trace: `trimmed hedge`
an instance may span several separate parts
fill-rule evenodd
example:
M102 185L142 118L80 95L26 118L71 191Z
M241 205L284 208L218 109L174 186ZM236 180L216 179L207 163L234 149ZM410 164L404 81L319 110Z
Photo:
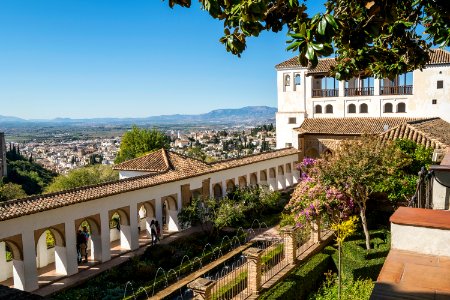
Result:
M372 230L370 233L372 249L366 251L365 244L365 240L364 235L360 234L354 236L347 241L344 241L342 257L342 272L343 276L350 278L354 280L360 279L370 279L376 281L377 277L380 272L390 248L390 233L386 230ZM338 263L338 254L337 250L331 247L327 247L328 253L332 255L333 260L336 266Z
M280 282L262 294L258 299L302 299L307 297L308 293L317 288L321 283L325 272L332 268L330 255L323 253L318 253L306 262L298 267L281 282Z

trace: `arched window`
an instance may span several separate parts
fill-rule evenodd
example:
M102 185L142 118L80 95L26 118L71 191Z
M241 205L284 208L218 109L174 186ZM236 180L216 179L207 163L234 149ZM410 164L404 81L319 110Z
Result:
M368 105L364 103L360 105L359 109L359 113L368 113Z
M405 103L401 102L397 104L397 113L405 113L406 111L406 107Z
M348 107L348 113L356 113L356 105L354 104L350 104Z
M393 105L390 103L386 103L384 106L384 113L392 113L393 111Z
M327 104L329 105L326 105L325 112L326 113L333 113L333 106L331 104Z
M316 105L315 108L315 113L318 114L322 113L322 106L320 105Z
M289 86L290 84L290 76L289 75L285 75L285 86Z
M295 77L295 85L300 85L301 83L301 78L300 74L296 74Z

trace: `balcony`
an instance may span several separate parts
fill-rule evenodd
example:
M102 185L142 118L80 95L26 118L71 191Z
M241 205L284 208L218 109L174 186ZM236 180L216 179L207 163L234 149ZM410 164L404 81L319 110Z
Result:
M412 95L413 93L413 85L405 85L401 86L393 86L381 87L380 90L380 95Z
M374 94L374 88L372 87L365 87L361 88L346 88L345 91L345 96L373 96Z
M339 89L313 89L312 92L312 97L338 97L339 91Z

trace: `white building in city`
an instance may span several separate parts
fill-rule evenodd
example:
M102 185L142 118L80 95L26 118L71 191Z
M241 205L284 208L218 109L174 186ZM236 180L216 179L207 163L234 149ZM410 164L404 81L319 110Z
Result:
M450 52L438 49L430 55L430 61L422 71L418 70L398 76L394 79L376 79L372 77L364 77L354 78L348 81L338 81L334 78L329 76L330 67L336 63L334 58L321 59L315 68L302 67L299 63L297 57L288 60L276 65L277 75L278 109L276 116L277 149L292 146L298 148L298 132L294 129L299 127L306 118L360 118L364 117L379 118L395 117L412 118L422 118L439 117L450 123Z

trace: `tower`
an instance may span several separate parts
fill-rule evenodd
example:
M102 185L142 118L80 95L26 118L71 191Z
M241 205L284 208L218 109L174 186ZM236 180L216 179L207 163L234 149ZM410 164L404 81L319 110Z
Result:
M0 132L0 178L7 175L7 171L6 152L6 146L4 133Z

